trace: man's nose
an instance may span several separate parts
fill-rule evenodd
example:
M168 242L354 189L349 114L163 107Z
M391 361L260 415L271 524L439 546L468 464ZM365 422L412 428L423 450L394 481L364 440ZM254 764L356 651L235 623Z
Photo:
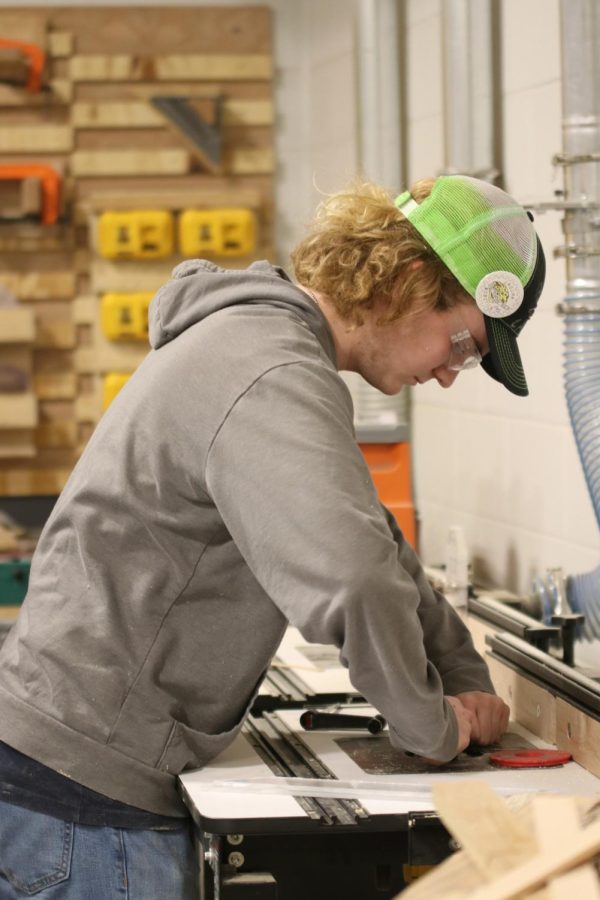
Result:
M445 366L441 366L433 371L434 376L441 387L446 388L451 387L460 372L449 369Z

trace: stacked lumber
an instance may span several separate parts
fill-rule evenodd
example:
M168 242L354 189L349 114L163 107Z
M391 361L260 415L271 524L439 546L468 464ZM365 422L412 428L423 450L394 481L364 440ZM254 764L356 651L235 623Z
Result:
M443 823L462 849L403 891L397 900L480 900L509 900L513 898L531 898L537 900L600 900L600 883L595 863L600 853L600 818L596 818L600 798L594 799L552 795L520 795L503 800L484 782L467 780L439 783L433 790L434 804Z

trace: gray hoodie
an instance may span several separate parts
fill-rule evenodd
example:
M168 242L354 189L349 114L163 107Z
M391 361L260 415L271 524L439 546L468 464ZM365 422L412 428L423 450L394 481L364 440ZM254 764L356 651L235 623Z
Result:
M184 814L175 785L177 773L204 764L228 745L238 731L288 622L297 627L307 641L336 645L355 687L389 720L394 745L443 761L453 757L457 742L456 718L443 696L469 690L493 691L486 665L474 649L466 628L444 598L430 588L415 554L380 503L354 435L351 397L336 369L333 339L322 313L282 271L263 261L244 271L226 271L207 261L184 262L153 300L149 314L152 349L100 421L47 522L33 559L29 590L18 621L0 651L0 739L51 768L108 797L168 816Z

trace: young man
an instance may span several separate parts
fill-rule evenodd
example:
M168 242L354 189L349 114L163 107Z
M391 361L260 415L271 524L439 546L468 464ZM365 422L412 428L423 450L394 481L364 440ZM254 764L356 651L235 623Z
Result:
M527 390L515 339L536 305L544 280L544 255L528 216L507 194L478 180L453 176L417 185L394 203L383 191L367 184L324 201L311 232L293 254L298 285L265 261L235 272L198 259L181 264L155 298L150 313L151 352L105 414L68 482L40 538L21 615L0 653L0 852L0 898L7 900L52 884L52 898L113 898L127 885L130 900L195 896L195 868L186 813L175 788L178 773L204 764L230 743L241 725L288 622L299 628L307 641L337 645L355 687L388 719L392 744L436 761L449 761L471 741L496 741L507 727L508 709L494 694L487 669L455 611L429 584L415 554L378 498L354 436L351 399L338 370L354 370L387 394L434 378L447 388L461 370L478 364L517 395Z

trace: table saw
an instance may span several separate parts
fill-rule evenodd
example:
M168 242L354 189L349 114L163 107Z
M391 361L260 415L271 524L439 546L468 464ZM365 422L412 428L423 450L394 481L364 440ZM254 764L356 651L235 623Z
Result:
M568 762L548 768L499 768L490 762L491 747L464 753L446 766L430 767L420 759L392 748L385 730L371 735L366 724L377 714L353 688L334 648L307 644L296 629L288 629L247 723L232 745L203 769L181 775L180 790L194 820L199 847L201 900L245 898L299 900L392 898L414 879L454 851L453 841L434 812L429 789L436 779L481 778L502 795L544 791L600 797L600 762L593 737L600 726L600 688L592 673L564 663L559 630L551 631L545 649L535 620L522 614L515 605L481 597L469 607L467 619L479 648L490 662L496 688L517 714L501 744L504 751L513 756L519 749L566 750ZM304 730L299 721L307 709L345 716L364 716L365 726Z

